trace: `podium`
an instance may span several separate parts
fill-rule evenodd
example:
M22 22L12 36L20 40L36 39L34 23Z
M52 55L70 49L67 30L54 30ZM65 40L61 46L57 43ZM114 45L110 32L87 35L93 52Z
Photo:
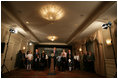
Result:
M54 56L52 56L51 59L51 65L50 66L48 75L56 75L54 67Z

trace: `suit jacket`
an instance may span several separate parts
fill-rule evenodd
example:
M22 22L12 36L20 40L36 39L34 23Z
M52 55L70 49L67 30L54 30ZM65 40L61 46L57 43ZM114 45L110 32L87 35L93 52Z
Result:
M71 51L71 55L70 53L72 60L73 58L72 52ZM69 53L67 53L67 60L69 57Z
M35 59L39 56L40 59L40 54L38 53L36 54L35 52L33 55L33 61L35 61Z
M56 65L56 63L57 51L55 51L55 54L53 58L54 58L54 68ZM52 52L54 53L54 49Z
M57 53L59 52L55 51L55 55L53 56L57 57ZM54 53L54 50L51 52Z
M42 53L41 55L41 59L43 62L46 58L46 54L44 52L44 57Z

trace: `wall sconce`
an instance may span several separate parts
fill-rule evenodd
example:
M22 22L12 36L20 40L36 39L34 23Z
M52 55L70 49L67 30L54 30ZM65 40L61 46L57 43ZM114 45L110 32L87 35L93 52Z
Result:
M110 34L111 39L109 40L106 40L107 45L111 45L113 50L114 57L116 69L117 67L117 59L115 55L115 49L112 41L111 40L113 40L112 35L111 27L112 23L110 22L106 23L108 24L104 24L103 23L102 28L105 29L109 28ZM115 77L117 73L118 72L116 72Z
M107 45L112 45L111 39L107 39L106 42Z
M27 49L25 48L27 47L23 47L23 50Z
M32 44L30 41L29 45L31 46Z
M82 50L82 48L79 48L80 53Z

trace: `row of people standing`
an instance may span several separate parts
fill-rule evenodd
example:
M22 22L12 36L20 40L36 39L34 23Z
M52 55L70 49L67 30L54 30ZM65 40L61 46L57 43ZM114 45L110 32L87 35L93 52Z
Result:
M24 50L20 50L17 55L16 58L16 60L15 67L20 68L26 68L27 70L31 70L32 69L32 65L33 55L31 51L27 51L27 53L24 52Z
M37 48L36 51L33 55L34 59L33 57L33 68L36 70L44 70L47 66L48 61L48 57L46 53L44 51L40 54Z
M94 64L95 58L93 53L89 51L90 52L86 52L82 53L84 52L76 53L77 54L73 56L71 52L71 50L68 50L67 54L63 48L63 52L60 54L61 55L57 57L57 64L59 71L62 70L60 71L70 70L68 71L77 70L82 70L92 72L94 72Z
M27 70L31 70L32 68L36 70L44 70L48 65L48 68L50 68L51 62L51 56L47 56L47 55L44 51L40 54L38 50L39 49L36 49L34 54L33 55L31 51L27 51L27 53L26 53L22 50L21 49L17 55L16 62L16 66L19 68L27 68ZM62 62L60 63L63 63L61 67L64 72L65 68L67 68L67 63L68 65L67 61L69 60L66 60L72 57L71 51L69 49L69 54L66 53L64 49L63 52L59 55L63 56L61 58ZM57 61L58 63L56 54L57 52L55 47L53 51L50 52L54 53L54 58L53 56L54 60L54 71L57 65Z
M95 58L93 53L89 51L90 52L83 52L85 53L81 52L79 53L74 56L74 69L82 70L92 72L94 72L94 64Z
M69 49L67 54L63 48L63 52L58 56L57 57L57 66L59 71L63 71L67 70L71 71L72 70L73 62L73 57L71 51L71 49L70 51Z
M22 68L26 68L27 70L31 70L32 68L36 70L38 70L40 68L41 70L45 69L43 68L47 66L47 61L48 57L44 52L41 54L38 53L38 49L36 49L36 53L32 54L32 52L31 51L27 51L27 53L24 52L24 50L20 50L17 55L16 58L16 60L15 67ZM40 66L41 67L39 67L39 66Z
M65 49L63 49L62 54L61 52L59 56L56 56L57 50L56 52L56 48L55 47L53 51L52 51L54 54L54 71L57 66L59 71L63 71L67 70L72 71L74 69L82 70L91 71L93 72L94 70L94 60L95 60L94 56L91 52L87 53L88 52L83 53L81 52L73 56L71 50L68 50L67 54L65 51ZM25 54L23 50L20 50L18 54L17 53L17 58L16 62L17 62L16 66L20 67L18 68L22 68L24 67L28 69L29 70L31 70L32 65L33 67L33 69L38 70L43 70L48 67L49 68L50 68L51 60L51 56L48 56L44 51L40 54L38 50L39 49L36 49L34 54L33 55L31 51L29 51Z

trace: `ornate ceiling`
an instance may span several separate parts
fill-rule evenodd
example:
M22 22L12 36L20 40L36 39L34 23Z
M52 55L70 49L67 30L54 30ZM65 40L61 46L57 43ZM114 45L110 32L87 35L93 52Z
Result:
M2 26L8 26L6 27L12 26L21 28L24 31L18 31L27 37L29 39L34 42L36 42L40 44L63 44L65 45L70 43L74 41L74 40L78 40L81 38L83 38L99 29L102 23L110 20L111 21L117 18L117 6L116 2L110 1L112 2L96 1L52 1L14 1L4 2L2 0L2 11L1 9L2 18L1 16ZM40 8L44 5L47 5L52 3L54 4L62 7L65 13L63 17L59 20L52 22L49 21L43 18L42 17L39 12ZM57 40L53 41L53 42L47 39L48 36L57 36L58 38ZM26 33L22 32L25 31Z

